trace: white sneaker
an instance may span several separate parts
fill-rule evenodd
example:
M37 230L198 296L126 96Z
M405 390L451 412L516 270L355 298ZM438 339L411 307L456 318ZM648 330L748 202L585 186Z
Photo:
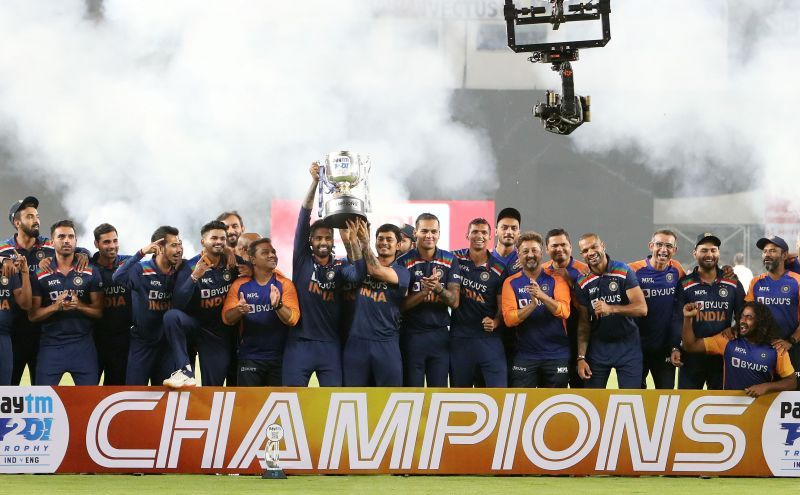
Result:
M183 370L179 369L172 373L171 376L163 381L163 385L174 389L178 389L190 387L194 387L197 385L196 380L192 377L188 376Z

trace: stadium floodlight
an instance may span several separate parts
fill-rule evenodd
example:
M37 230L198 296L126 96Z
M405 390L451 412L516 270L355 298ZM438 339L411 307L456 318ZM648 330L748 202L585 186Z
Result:
M590 121L590 96L575 95L574 89L573 70L570 62L578 61L578 48L604 47L610 40L610 0L598 0L591 2L565 5L565 0L550 0L550 13L545 6L517 9L512 0L505 0L504 15L507 27L508 46L515 52L530 52L529 62L552 64L552 70L559 73L562 83L562 94L548 90L545 94L545 100L537 103L533 110L534 115L540 118L545 130L562 135L568 135L583 123ZM600 21L602 25L602 38L597 39L525 44L517 44L516 39L517 26L548 24L556 31L563 24L578 21Z

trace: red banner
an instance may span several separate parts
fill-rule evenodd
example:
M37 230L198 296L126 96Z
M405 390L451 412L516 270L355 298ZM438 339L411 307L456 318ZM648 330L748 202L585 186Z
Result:
M180 393L159 388L87 387L0 387L0 473L54 472L259 473L264 469L265 429L271 424L280 424L286 433L280 445L282 467L290 474L332 473L653 475L796 476L800 474L800 392L789 392L752 399L739 392L509 389L382 389L200 388Z

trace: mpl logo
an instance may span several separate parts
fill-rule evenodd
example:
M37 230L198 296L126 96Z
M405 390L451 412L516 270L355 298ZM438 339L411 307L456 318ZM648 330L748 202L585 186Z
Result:
M66 411L58 395L49 387L0 387L0 473L51 473L56 471L65 455L69 437L69 425Z
M782 392L776 396L766 414L762 428L762 449L764 457L771 471L774 476L797 477L800 473L800 392Z

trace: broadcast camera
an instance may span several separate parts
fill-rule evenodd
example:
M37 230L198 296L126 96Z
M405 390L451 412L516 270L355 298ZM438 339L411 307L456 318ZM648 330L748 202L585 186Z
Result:
M590 97L577 95L574 91L574 75L571 63L578 60L578 48L603 47L610 41L610 0L598 0L594 3L590 2L567 5L567 14L564 9L564 0L549 0L551 7L549 15L546 7L516 8L512 0L505 0L504 15L507 26L508 46L516 52L532 52L528 60L534 63L547 63L552 65L552 70L559 73L562 83L562 94L552 91L545 91L545 102L538 102L533 109L534 115L540 118L546 131L567 136L583 123L591 121L590 104ZM516 27L535 24L550 24L553 30L558 30L561 25L568 22L599 20L602 24L603 37L599 39L546 43L516 44Z

